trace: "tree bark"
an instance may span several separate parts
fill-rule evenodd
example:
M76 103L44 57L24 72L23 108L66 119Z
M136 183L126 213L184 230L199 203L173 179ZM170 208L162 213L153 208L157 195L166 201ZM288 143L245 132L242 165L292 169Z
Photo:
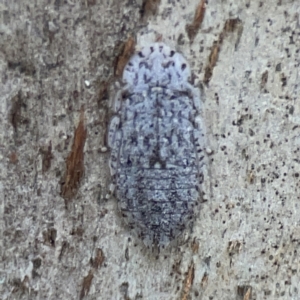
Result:
M299 77L300 55L300 2L290 0L264 1L206 1L200 0L162 1L40 0L0 2L0 53L1 155L0 284L1 299L257 299L300 299L298 250L300 241L299 226L299 206L300 90ZM194 75L191 81L202 90L203 111L202 115L207 131L207 155L202 199L199 213L185 243L170 247L156 255L147 249L124 225L118 213L115 198L108 199L110 179L108 165L109 151L106 141L106 132L112 113L110 101L116 93L124 65L135 49L156 41L162 41L183 54L190 64Z

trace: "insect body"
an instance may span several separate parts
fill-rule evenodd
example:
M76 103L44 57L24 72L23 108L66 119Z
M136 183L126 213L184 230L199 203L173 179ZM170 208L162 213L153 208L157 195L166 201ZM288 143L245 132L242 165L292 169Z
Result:
M203 128L199 114L201 104L198 91L188 81L190 74L189 66L181 54L177 53L162 43L156 43L144 48L130 59L125 68L123 74L124 87L115 101L116 114L111 121L109 132L109 143L111 150L110 169L116 188L116 193L119 208L126 222L147 245L165 246L182 232L193 219L195 212L195 206L198 202L200 186L202 182L202 164L204 142L203 135Z

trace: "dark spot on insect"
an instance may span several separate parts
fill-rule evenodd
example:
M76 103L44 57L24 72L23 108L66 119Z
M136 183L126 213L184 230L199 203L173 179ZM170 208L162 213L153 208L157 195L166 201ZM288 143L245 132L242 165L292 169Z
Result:
M144 74L144 78L143 76L145 83L147 83L151 82L152 78L153 77L147 77L146 74Z
M154 52L154 48L152 47L150 47L151 52L153 53Z
M168 67L172 66L172 62L170 60L168 63L163 66L166 68L170 68Z
M143 58L144 57L145 57L142 52L140 52L138 53L139 57Z
M149 68L148 67L147 63L143 62L142 61L139 65L139 69L140 68L144 66L145 68Z
M184 70L185 70L186 66L186 64L182 64L181 69Z
M128 157L127 162L127 166L131 166L132 164L132 162Z
M176 52L172 50L170 53L170 57L173 57L175 53Z

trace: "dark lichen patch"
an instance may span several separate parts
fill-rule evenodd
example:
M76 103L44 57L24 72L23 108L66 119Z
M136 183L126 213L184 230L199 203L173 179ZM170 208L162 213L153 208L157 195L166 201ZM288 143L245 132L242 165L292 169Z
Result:
M82 282L82 286L79 298L81 300L88 295L90 289L94 276L93 272L94 271L90 270L87 276L84 277Z
M135 40L131 37L129 37L128 40L121 45L120 53L116 59L115 66L115 72L114 70L115 76L120 77L122 74L125 66L132 55L133 55L135 47Z
M84 124L84 112L83 108L81 109L80 120L78 126L75 131L74 139L71 151L66 161L66 172L64 176L63 181L61 185L61 196L65 199L66 203L73 197L75 196L79 187L80 182L84 172L84 152L83 152L87 134L87 131Z
M129 299L128 294L129 283L127 282L123 282L119 288L120 292L126 300Z
M141 18L146 18L157 13L159 5L161 1L159 0L143 0L143 2L141 10L140 9Z
M283 72L281 75L281 83L282 87L285 87L287 84L287 78L285 74Z
M42 172L44 173L48 171L50 169L51 165L51 160L53 159L52 146L51 142L50 140L48 147L46 147L40 150L42 155Z
M201 0L196 9L193 22L190 24L186 25L186 31L190 40L190 42L194 42L193 41L198 32L200 28L204 18L206 5L206 1L205 0Z
M97 269L101 267L105 259L104 253L103 252L101 248L97 248L96 251L94 258L91 258L91 266L96 269Z
M237 287L237 294L238 298L236 299L241 300L249 300L251 299L252 287L248 285L241 285Z
M22 115L22 111L26 110L27 107L24 101L23 96L21 91L19 91L17 95L13 97L11 101L12 103L10 113L10 121L14 129L14 132L17 134L19 126L29 123L29 120Z
M55 247L55 245L57 234L57 230L54 228L50 228L46 230L43 233L43 235L44 243L53 247Z
M17 70L21 73L27 76L29 76L33 77L36 73L36 69L34 65L31 61L8 61L8 68L13 70Z
M212 76L214 67L215 67L219 56L220 46L219 42L215 41L213 45L208 59L208 62L205 68L204 79L204 83L208 84Z
M261 79L260 90L265 93L268 93L268 90L266 89L266 85L268 81L268 70L267 70L262 74Z
M219 53L227 33L231 33L237 31L237 38L235 44L235 50L237 49L239 42L243 32L243 27L241 22L239 18L234 18L236 19L228 19L225 23L223 29L220 33L217 41L214 41L213 46L212 44L211 50L205 70L204 75L204 80L203 78L204 83L208 84L212 76L214 67L215 67L219 57Z
M186 300L189 299L191 288L193 284L194 280L195 268L194 263L192 262L189 267L187 273L185 274L185 278L182 290L182 295L180 299L182 300Z

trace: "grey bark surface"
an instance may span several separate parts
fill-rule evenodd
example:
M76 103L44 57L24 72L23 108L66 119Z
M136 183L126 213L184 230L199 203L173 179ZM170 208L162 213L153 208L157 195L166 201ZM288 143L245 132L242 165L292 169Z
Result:
M300 299L299 277L300 216L299 198L300 150L300 85L299 80L300 52L300 1L279 0L273 1L208 1L201 26L191 41L185 26L192 23L200 0L166 1L149 1L141 15L143 1L58 0L16 1L0 1L0 167L0 215L0 299L271 299ZM110 182L106 132L111 113L109 103L116 90L114 71L123 46L130 36L134 37L138 47L160 40L180 51L190 63L194 76L194 83L202 88L203 116L207 132L207 160L200 211L192 231L186 233L186 242L163 250L157 255L145 248L124 225L117 211L115 198L106 199ZM61 192L72 179L69 170L73 152L82 149L83 154L76 157L84 164L75 166L76 182L69 194ZM78 135L80 120L84 122L86 132ZM236 25L230 27L228 20L235 20ZM209 65L212 72L210 77L207 72Z

